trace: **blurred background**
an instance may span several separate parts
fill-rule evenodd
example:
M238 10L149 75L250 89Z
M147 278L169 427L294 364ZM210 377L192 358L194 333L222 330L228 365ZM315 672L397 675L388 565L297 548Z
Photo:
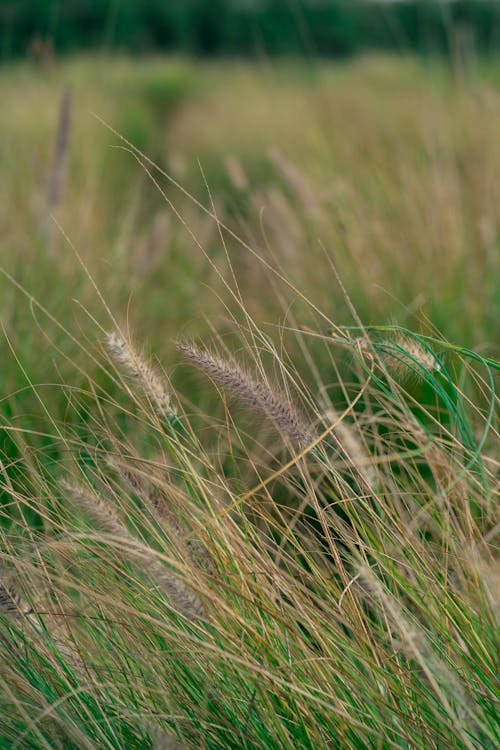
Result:
M59 54L84 50L134 53L179 52L201 56L229 55L254 59L284 54L341 57L368 49L413 50L422 53L448 52L464 36L470 45L484 52L493 52L498 42L500 12L499 3L490 0L321 0L139 0L3 0L1 6L3 59L25 55L27 51L34 55L52 52Z
M251 315L275 337L278 325L325 327L304 297L338 324L352 324L352 314L332 269L333 262L364 324L397 323L426 333L436 330L453 341L498 353L499 331L500 123L500 2L471 2L296 0L3 0L0 4L0 70L1 248L0 313L5 335L0 343L9 413L29 413L32 394L18 385L25 367L35 382L74 378L74 363L86 360L79 347L99 348L95 324L111 329L110 311L165 362L172 357L172 338L231 334L241 314L236 287ZM55 390L53 408L63 416L66 403ZM55 366L51 342L67 357Z

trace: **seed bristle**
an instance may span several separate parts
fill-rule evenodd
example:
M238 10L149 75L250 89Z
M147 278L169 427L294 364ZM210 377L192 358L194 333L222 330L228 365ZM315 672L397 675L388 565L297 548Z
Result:
M143 357L133 347L126 339L116 332L112 332L105 337L105 346L113 360L135 381L139 384L158 414L168 419L172 419L177 416L177 412L172 402L171 392L162 379Z
M299 413L287 397L276 388L272 388L265 382L258 380L235 363L227 361L207 350L201 349L191 344L177 343L178 350L182 352L201 370L244 403L251 412L258 413L267 417L278 431L288 437L292 443L300 449L304 448L314 441L314 434L305 417Z

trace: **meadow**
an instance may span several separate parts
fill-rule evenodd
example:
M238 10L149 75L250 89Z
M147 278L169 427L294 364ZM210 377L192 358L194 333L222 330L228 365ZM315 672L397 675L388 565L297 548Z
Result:
M368 55L342 63L283 61L198 63L185 59L80 57L0 68L1 119L0 414L0 749L327 748L493 748L498 746L498 630L500 575L498 564L498 376L500 352L500 62L483 60L459 76L438 60Z

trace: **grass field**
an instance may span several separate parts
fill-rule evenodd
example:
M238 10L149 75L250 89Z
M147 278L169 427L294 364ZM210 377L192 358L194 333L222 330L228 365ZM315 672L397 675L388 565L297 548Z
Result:
M498 380L500 340L500 62L481 63L460 81L438 62L371 56L340 64L285 62L250 67L241 63L78 58L43 68L25 65L0 69L2 183L0 469L0 747L25 749L296 748L493 748L498 746L498 628L500 573L498 562Z

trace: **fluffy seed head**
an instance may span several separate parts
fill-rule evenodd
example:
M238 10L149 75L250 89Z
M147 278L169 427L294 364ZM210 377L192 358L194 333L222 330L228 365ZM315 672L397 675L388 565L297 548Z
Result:
M398 634L401 639L401 644L410 658L416 659L435 691L451 713L455 713L440 686L450 686L465 704L462 686L456 674L449 667L442 658L435 653L433 646L421 627L411 622L395 597L390 593L376 576L371 568L365 565L359 565L357 572L358 590L364 598L367 595L380 606L391 626ZM458 708L459 718L463 719L462 709Z
M106 335L105 342L106 348L113 360L134 380L138 383L151 402L156 412L167 419L175 417L177 413L172 403L170 392L163 380L142 356L137 353L129 342L115 332Z
M181 351L198 367L216 382L239 399L253 412L265 415L273 424L277 430L288 437L292 443L302 450L314 440L314 435L305 417L298 412L285 395L263 382L258 380L235 364L193 345L177 343L177 348Z
M205 618L205 610L197 594L184 584L180 578L167 568L163 566L153 550L140 544L132 535L111 506L100 499L97 495L83 487L74 485L63 479L60 483L62 488L101 526L110 533L123 539L124 543L122 550L129 557L141 559L147 567L147 573L167 596L172 606L191 620Z
M394 342L394 353L386 353L386 360L387 366L394 370L398 374L402 376L408 374L408 369L414 372L422 369L429 372L436 371L440 371L441 367L438 361L431 352L427 349L417 340L408 336L399 336Z
M70 495L75 502L104 529L110 533L117 536L123 536L128 534L124 525L110 505L101 500L98 496L81 486L73 484L64 479L60 479L60 485L65 492Z
M423 370L430 372L441 372L441 366L437 358L415 338L401 334L394 339L380 344L373 344L366 338L361 337L354 340L354 344L360 351L370 353L373 348L381 353L386 366L396 377L405 378L412 374L417 374Z
M178 519L169 504L166 494L161 489L150 482L146 482L143 477L124 462L117 460L115 456L109 455L106 460L107 464L117 472L125 484L140 496L148 505L158 518L161 524L167 528L172 536L182 539L186 536L186 530ZM189 558L194 564L207 572L213 573L215 569L213 562L205 546L196 537L190 537L184 541L185 550Z

